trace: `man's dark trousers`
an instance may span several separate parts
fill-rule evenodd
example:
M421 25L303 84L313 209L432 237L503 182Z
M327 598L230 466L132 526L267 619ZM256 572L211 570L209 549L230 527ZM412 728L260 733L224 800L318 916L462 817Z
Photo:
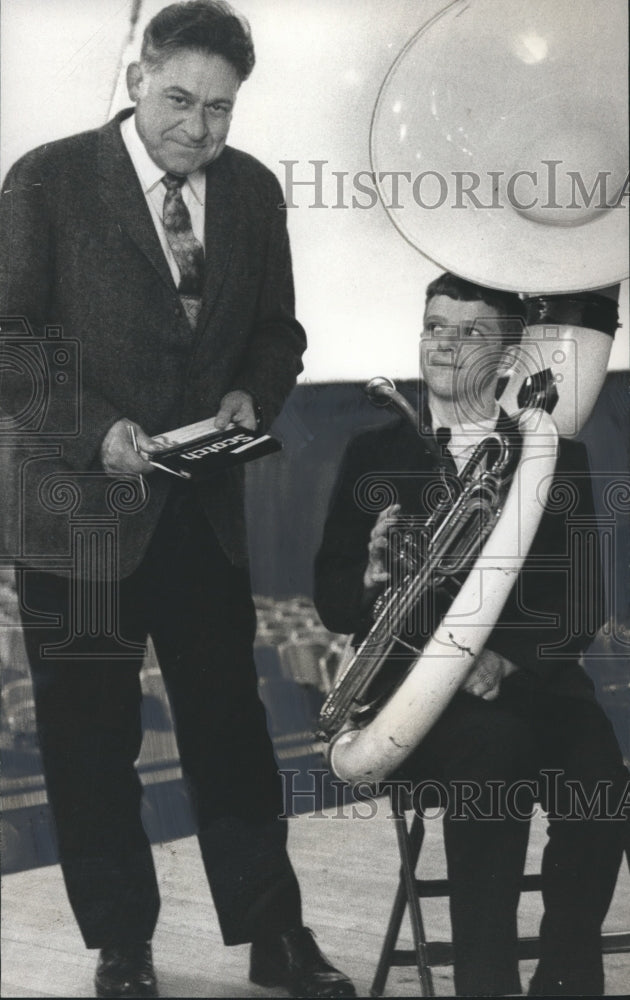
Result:
M197 816L200 848L226 944L249 941L261 931L281 931L301 923L299 887L286 852L286 823L277 818L283 811L280 782L258 692L253 655L255 616L247 569L233 566L219 546L188 485L177 486L168 501L144 559L136 571L120 583L120 633L124 639L142 645L151 634L170 700L182 765ZM149 843L140 818L141 787L134 765L141 749L141 652L123 660L107 659L108 637L98 639L99 658L65 660L41 656L41 648L64 640L69 616L70 580L66 577L23 570L23 625L35 622L29 611L61 615L59 626L25 627L25 639L33 677L38 730L49 799L56 823L61 864L71 904L88 948L151 939L159 909L159 896Z

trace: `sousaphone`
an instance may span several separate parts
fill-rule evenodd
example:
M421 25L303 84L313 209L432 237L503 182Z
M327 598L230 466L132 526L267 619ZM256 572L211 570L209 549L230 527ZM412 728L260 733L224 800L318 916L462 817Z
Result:
M391 695L363 724L355 712L337 713L335 726L329 725L345 686L368 669L373 645L345 667L323 710L321 731L331 741L330 760L336 775L347 780L379 781L395 770L428 732L472 668L498 618L535 535L553 477L558 435L573 436L583 427L602 387L617 321L618 283L628 276L627 7L624 0L527 0L455 0L416 33L402 51L383 83L374 110L371 133L372 165L384 207L401 235L434 263L480 285L524 293L528 322L520 345L513 353L510 375L501 397L501 406L515 417L522 440L521 456L506 491L500 492L493 528L450 608ZM558 395L553 414L523 404L522 385L537 382L543 373ZM398 201L391 200L391 172L401 174ZM433 572L442 576L436 548Z

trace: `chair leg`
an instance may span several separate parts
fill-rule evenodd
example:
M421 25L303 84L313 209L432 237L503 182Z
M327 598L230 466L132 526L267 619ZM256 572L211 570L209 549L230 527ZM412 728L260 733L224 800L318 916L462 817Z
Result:
M409 830L404 815L395 815L394 819L401 860L401 869L399 882L387 930L378 964L370 992L370 996L379 997L383 995L387 978L389 973L406 905L410 906L410 917L418 970L423 996L434 997L432 977L426 958L426 941L416 887L415 872L424 836L424 825L421 817L415 817Z
M390 918L376 971L370 991L370 995L374 997L383 997L386 981L391 967L391 960L397 942L404 913L407 902L406 887L400 878Z
M416 867L420 849L424 835L424 826L421 816L415 816L409 833L404 817L396 818L395 823L402 863L402 876L409 906L409 913L416 956L416 961L423 997L435 997L431 970L428 961L426 936L423 923L415 876ZM418 836L418 827L421 831L419 842L416 850L415 843Z

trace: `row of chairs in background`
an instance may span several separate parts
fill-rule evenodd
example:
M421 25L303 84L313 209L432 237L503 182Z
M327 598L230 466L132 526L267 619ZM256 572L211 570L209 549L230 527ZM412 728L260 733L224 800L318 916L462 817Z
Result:
M336 671L341 646L324 630L309 599L298 597L282 601L256 597L259 625L255 652L260 680L260 689L280 765L289 768L319 766L318 749L313 736L314 723ZM2 759L0 790L4 814L3 833L4 840L3 867L6 872L55 861L54 848L48 844L50 827L36 731L35 711L30 673L19 619L17 598L12 573L0 570L0 674L1 688L0 751ZM138 766L145 785L145 810L150 826L160 827L163 797L181 792L181 774L170 709L151 642L142 672L144 738ZM186 829L172 835L184 835L191 830Z
M256 652L262 697L268 712L273 737L291 742L292 735L312 733L322 703L332 686L347 647L345 636L331 636L321 623L310 599L302 596L279 600L258 595L255 599L258 617ZM2 710L0 746L4 752L28 754L36 748L34 707L29 670L17 613L17 598L9 580L0 576L0 678L2 682ZM144 716L146 738L141 763L177 760L169 709L156 659L150 646L142 677L145 695ZM629 710L630 680L624 672L621 677L618 661L602 662L607 676L597 678L600 698L610 712ZM3 774L7 776L7 756Z
M325 697L331 689L347 644L347 637L332 635L322 624L312 602L308 597L302 596L281 600L257 596L255 600L258 619L258 628L256 642L257 651L264 647L272 647L278 649L278 667L281 677L320 692Z

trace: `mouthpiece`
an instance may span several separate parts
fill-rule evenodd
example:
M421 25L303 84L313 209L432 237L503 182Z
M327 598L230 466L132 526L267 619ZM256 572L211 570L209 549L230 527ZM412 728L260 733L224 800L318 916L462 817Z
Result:
M376 376L369 381L365 387L365 392L372 403L376 406L384 406L389 405L396 390L395 384L391 379L381 376Z
M419 425L417 413L397 389L394 382L387 377L377 376L369 381L365 387L365 391L372 404L378 407L391 406L410 422L417 431Z

